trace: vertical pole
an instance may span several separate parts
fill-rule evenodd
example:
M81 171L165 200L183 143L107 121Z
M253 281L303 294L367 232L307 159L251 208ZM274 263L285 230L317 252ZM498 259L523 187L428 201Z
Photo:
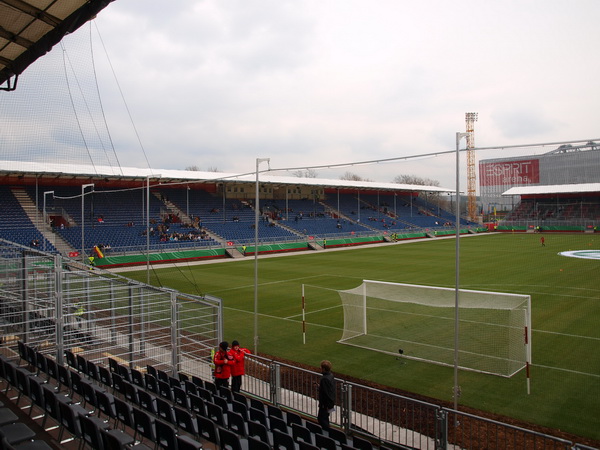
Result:
M259 164L262 162L269 162L270 158L256 158L256 171L255 194L255 219L254 260L254 353L258 355L258 343L259 339L258 334L258 264L259 222Z
M149 227L150 223L149 205L150 193L150 175L148 175L146 182L147 186L146 193L146 270L147 278L146 284L150 284L149 259L150 259L149 255L150 245Z
M135 350L134 327L134 296L135 288L133 284L130 284L128 291L128 307L127 311L128 329L127 333L129 353L128 354L128 360L130 367L133 367L133 363Z
M306 332L305 311L305 286L306 285L302 284L302 326L303 340L303 344L306 344Z
M458 377L459 351L459 302L460 280L460 191L460 155L459 144L462 137L466 137L468 133L462 133L456 132L456 185L455 194L456 198L455 213L455 231L456 235L455 244L455 317L454 346L454 387L453 391L454 399L454 410L458 409L459 386Z
M286 187L285 189L286 199L286 221L289 221L289 188Z
M171 363L174 374L180 371L180 351L181 343L180 339L181 333L179 315L179 309L177 301L177 293L173 290L170 295L172 323L171 330L171 345L172 351L171 355L172 359Z
M63 303L63 273L62 258L59 254L54 257L55 285L55 313L56 321L55 319L56 335L56 354L55 354L57 363L62 365L64 360L64 326Z
M365 280L363 280L363 330L363 334L366 335L368 331L367 328L367 285Z
M225 223L227 219L226 210L226 190L225 181L223 181L222 186L222 203L223 219L223 223Z
M116 322L116 314L115 295L114 280L109 280L110 311L111 317L110 339L111 345L117 345Z
M54 197L54 191L47 191L43 193L43 223L44 221L43 225L44 229L46 227L48 223L46 211L46 195L49 194L53 194ZM46 245L47 239L43 239L44 245L44 251L46 251Z
M35 194L35 198L36 216L36 224L38 228L40 227L39 218L39 197L38 174L36 174Z
M258 237L259 215L259 157L256 160L256 170L255 193L255 220L254 224L255 228L254 245L254 353L258 355L258 281L258 261L257 257L258 253Z
M86 263L85 256L85 235L84 230L85 226L84 209L85 188L90 187L94 187L93 183L87 184L82 185L81 202L81 247L82 245L81 254L82 260L84 264Z
M532 335L531 312L531 296L528 296L527 304L526 323L525 337L526 341L526 358L527 380L527 394L530 395L530 368L532 361L532 355L531 351L532 345L531 341Z

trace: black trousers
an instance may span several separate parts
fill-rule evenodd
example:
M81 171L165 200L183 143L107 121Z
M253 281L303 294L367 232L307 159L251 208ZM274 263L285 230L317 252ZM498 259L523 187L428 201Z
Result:
M324 407L319 407L317 419L318 419L318 422L324 430L329 430L330 428L329 415L328 409Z
M242 375L238 375L236 376L232 376L232 386L231 388L233 392L240 392L241 387L242 383Z
M215 385L217 389L222 386L226 388L230 387L229 386L229 381L228 379L216 378L215 376Z

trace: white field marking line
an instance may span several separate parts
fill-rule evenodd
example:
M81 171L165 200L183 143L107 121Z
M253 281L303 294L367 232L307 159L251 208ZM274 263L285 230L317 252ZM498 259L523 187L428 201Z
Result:
M532 332L541 333L551 334L556 335L576 338L587 339L596 341L600 341L600 338L596 337L587 336L579 335L564 333L549 331L544 330L532 329Z
M266 314L259 313L260 316L271 318L286 320L297 322L301 322L297 318L301 317L301 314L295 314L290 316L284 317L277 316ZM255 312L236 308L224 307L224 308L232 311L250 313L248 314L253 314ZM338 305L307 313L308 314L314 314L314 313L333 309L340 308L342 305ZM327 326L316 324L311 323L311 325L319 326L323 326L329 328L341 330L341 328Z
M319 274L321 275L316 275L296 278L266 282L257 284L260 286L265 286L278 284L290 282L295 282L308 279L326 277L342 278L346 278L350 279L355 278L360 279L360 277L351 277L339 275L329 274ZM241 289L246 289L254 286L254 284L250 285L244 285L210 292L211 295L215 295L218 293L238 290ZM319 287L318 285L314 287ZM328 289L327 287L323 289Z
M571 373L579 375L588 376L590 376L596 378L600 378L600 374L596 374L584 372L576 371L574 370L555 367L536 364L532 364L533 367L538 367L546 369L554 370Z
M485 290L486 287L492 287L497 286L502 287L506 287L506 284L491 284L487 283L485 284L476 283L472 284L461 284L461 288L467 288L472 285L474 289ZM522 284L520 285L511 285L511 287L528 288L552 288L552 285L532 285ZM574 286L567 289L574 290L580 290L598 292L598 289L594 289L582 287L574 287ZM454 284L448 286L454 287ZM551 294L554 295L561 295L559 294Z
M281 317L267 314L259 313L260 316L268 318L275 319L290 321L296 323L301 323L301 321L292 319L297 316ZM309 325L341 331L343 329L336 327L320 324L312 323ZM237 308L223 307L226 309L233 311L251 314L254 314L253 311L242 310Z
M317 313L329 310L342 308L341 307L341 305L335 305L335 306L324 308L315 311L307 312L306 311L306 315L314 314ZM284 318L290 320L297 317L302 317L302 315L300 314L294 314L294 315L286 317Z

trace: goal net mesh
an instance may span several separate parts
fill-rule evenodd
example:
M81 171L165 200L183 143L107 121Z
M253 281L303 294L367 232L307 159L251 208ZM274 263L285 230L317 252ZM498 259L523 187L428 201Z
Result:
M377 351L449 366L454 366L455 310L456 293L455 289L364 280L362 284L354 289L338 291L342 301L344 316L344 326L343 335L339 342ZM509 377L525 367L530 360L530 296L482 291L459 290L459 327L458 366L463 369Z

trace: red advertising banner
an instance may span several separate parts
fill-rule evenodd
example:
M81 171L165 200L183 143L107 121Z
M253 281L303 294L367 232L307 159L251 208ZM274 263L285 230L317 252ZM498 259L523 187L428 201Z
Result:
M535 159L531 160L508 161L489 163L480 163L479 167L480 171L480 186L520 185L539 184L539 160Z

